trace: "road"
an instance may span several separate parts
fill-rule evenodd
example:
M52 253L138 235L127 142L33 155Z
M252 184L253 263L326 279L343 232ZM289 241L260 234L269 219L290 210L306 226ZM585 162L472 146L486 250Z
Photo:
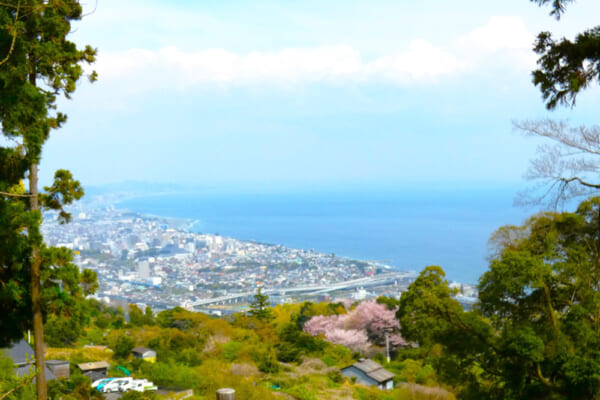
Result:
M312 294L319 294L339 290L381 285L390 283L410 277L414 277L414 274L407 272L393 272L341 282L324 285L304 286L280 288L271 288L263 290L263 294L302 292ZM225 303L239 299L249 298L254 295L254 291L234 294L208 299L204 299L194 302L186 303L185 306L188 307L205 306L211 304Z

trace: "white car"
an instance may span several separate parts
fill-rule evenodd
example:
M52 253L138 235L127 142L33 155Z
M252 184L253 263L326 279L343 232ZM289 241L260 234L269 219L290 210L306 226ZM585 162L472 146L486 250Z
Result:
M156 391L158 388L151 382L145 379L137 379L135 380L134 380L129 384L125 387L124 391L127 391L131 390L140 392L151 391Z
M105 393L114 392L121 392L126 391L125 388L129 386L134 379L130 377L125 377L123 378L109 378L104 380L97 385L96 388L99 392Z

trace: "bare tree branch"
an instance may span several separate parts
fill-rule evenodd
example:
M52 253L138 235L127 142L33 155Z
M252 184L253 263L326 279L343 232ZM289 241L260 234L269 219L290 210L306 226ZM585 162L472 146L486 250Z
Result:
M90 15L94 14L96 12L98 5L98 0L96 0L95 3L93 10L89 12L83 14L82 17L83 18Z
M562 181L566 184L568 184L574 181L576 181L580 184L587 187L598 189L600 189L600 184L594 184L583 181L581 178L577 177L573 177L568 179L565 178L561 178L561 182Z
M530 166L524 175L526 179L536 181L535 185L520 193L515 202L520 205L546 205L556 209L572 199L597 193L600 188L600 126L571 126L565 121L546 120L513 122L514 128L520 131L525 135L547 139L551 142L543 144L538 147L538 156L530 162Z

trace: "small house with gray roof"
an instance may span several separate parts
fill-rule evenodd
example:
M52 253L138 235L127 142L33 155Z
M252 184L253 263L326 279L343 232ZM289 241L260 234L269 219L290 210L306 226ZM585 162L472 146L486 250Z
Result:
M15 374L20 377L28 375L34 371L34 350L25 340L21 340L12 344L11 347L1 349L4 355L12 359L15 370ZM46 365L46 371L45 375L47 381L56 379L55 375L48 365Z
M142 347L137 347L132 350L133 357L152 363L156 362L157 353L153 350L148 348Z
M357 383L359 383L370 386L376 386L381 389L387 389L385 390L393 389L393 379L396 375L384 369L381 365L370 359L361 359L354 364L344 368L341 371L342 375L352 378L355 378Z

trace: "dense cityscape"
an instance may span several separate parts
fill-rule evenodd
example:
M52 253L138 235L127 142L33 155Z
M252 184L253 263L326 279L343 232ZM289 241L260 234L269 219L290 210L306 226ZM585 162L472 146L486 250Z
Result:
M378 262L355 260L305 249L294 249L279 245L244 241L212 234L191 232L194 221L162 218L118 209L111 204L97 201L73 207L73 219L68 225L59 224L51 214L46 215L43 230L50 245L67 247L73 250L75 263L82 268L88 268L97 272L100 285L97 296L107 301L114 300L149 305L156 309L182 306L190 309L195 305L211 306L221 302L221 308L236 310L238 305L251 297L259 286L271 295L273 303L307 300L330 300L330 295L358 300L383 294L397 298L414 278L416 274L398 272ZM473 286L459 285L467 299L475 294ZM232 305L223 307L223 303Z

